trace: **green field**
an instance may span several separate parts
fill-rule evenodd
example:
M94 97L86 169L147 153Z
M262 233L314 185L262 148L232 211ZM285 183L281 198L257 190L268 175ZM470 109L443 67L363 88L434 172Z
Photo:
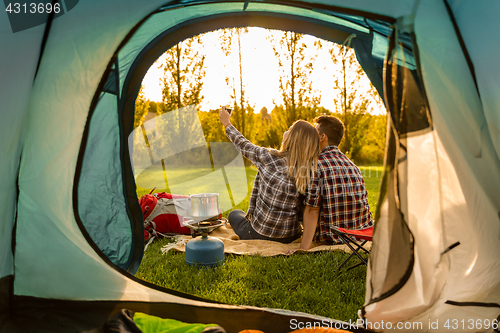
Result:
M248 206L254 179L257 173L256 167L240 167L224 168L224 172L231 186L227 188L221 169L215 170L203 168L188 168L168 170L165 172L167 180L166 183L162 167L158 167L148 172L141 174L142 178L137 180L137 196L139 198L145 194L150 193L153 188L157 187L153 193L166 192L175 194L186 195L198 193L220 193L219 201L219 205L223 211L223 216L227 217L230 211L236 209L241 209L246 210ZM174 191L170 188L181 188L181 190ZM184 187L181 186L184 184L189 184ZM147 186L142 188L140 185ZM229 200L232 196L233 201Z
M357 312L364 303L365 292L366 266L361 266L346 272L335 272L334 270L347 256L345 252L329 251L317 253L270 257L225 255L225 265L214 268L200 268L185 264L184 253L170 251L165 255L161 255L161 247L169 242L164 239L149 245L136 276L146 281L168 288L184 292L223 303L285 309L313 314L346 321L357 319ZM355 260L351 259L354 265Z
M225 303L285 309L308 313L346 321L357 319L357 311L363 306L365 294L366 266L361 266L346 272L336 272L335 268L348 256L345 252L329 251L317 253L270 257L226 255L225 265L215 268L200 268L187 265L184 260L184 254L172 251L162 256L161 247L169 242L168 238L152 243L146 252L136 276L146 281L168 288ZM375 212L382 170L380 165L370 167L361 167L369 195L368 199L373 213ZM192 168L168 174L168 183L191 179L208 174L213 170L203 170ZM247 189L237 189L244 192L251 190L256 171L254 167L246 167L245 171L247 176ZM245 200L235 207L246 211L249 197L249 193ZM138 196L151 192L146 188L138 188ZM154 192L165 192L165 184L162 189L158 189ZM201 189L207 184L201 184ZM353 264L356 259L351 259Z
M361 166L360 168L364 178L365 184L368 194L368 200L371 212L374 217L377 209L377 203L380 187L380 183L382 176L383 166Z
M232 186L228 191L224 183L218 182L214 186L215 182L205 181L205 179L211 180L210 175L215 174L214 170L205 168L178 168L170 170L168 169L164 172L162 166L159 165L143 172L137 180L137 196L139 198L148 193L155 187L154 193L163 192L186 195L197 193L203 193L220 192L216 189L231 193L236 202L234 206L229 202L225 206L231 209L223 213L225 217L232 209L247 209L254 179L257 173L257 169L253 166L244 168L244 174L242 170L243 167L224 168L227 177L232 180L246 174L246 181L247 187L244 187L245 181L240 179L236 186ZM373 216L375 215L380 183L383 167L381 166L360 166L368 193L368 200ZM170 187L183 189L179 191L171 191ZM225 180L222 178L213 177L213 180ZM183 188L182 185L187 183L191 185Z

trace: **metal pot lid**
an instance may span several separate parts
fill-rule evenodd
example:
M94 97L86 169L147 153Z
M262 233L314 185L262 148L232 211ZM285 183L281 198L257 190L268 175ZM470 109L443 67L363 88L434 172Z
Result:
M206 198L213 197L217 197L220 195L217 193L201 193L199 194L191 194L190 197L193 198Z

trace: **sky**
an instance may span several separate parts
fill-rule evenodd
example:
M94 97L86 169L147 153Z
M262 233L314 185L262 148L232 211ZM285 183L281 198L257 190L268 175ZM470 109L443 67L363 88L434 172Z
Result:
M277 60L268 37L273 35L272 31L261 28L250 27L247 33L242 34L242 50L243 80L245 87L245 93L257 113L265 106L270 112L276 104L282 104L279 89L279 69ZM225 77L236 77L239 70L236 55L232 58L225 56L221 49L218 32L211 32L203 36L203 51L206 55L205 62L205 75L202 93L204 99L201 105L202 110L216 109L223 105L231 105L230 90L225 81ZM333 89L335 69L327 50L323 49L319 51L314 45L315 37L306 34L303 41L307 46L306 52L311 56L315 56L316 60L313 72L310 77L313 83L313 88L321 94L321 106L333 111L333 100L335 93ZM150 68L143 80L144 92L147 98L153 101L161 101L161 91L160 80L163 75L163 69L159 69L158 65L165 56L161 56ZM369 87L369 79L365 76L359 83L359 91L366 91ZM376 114L385 113L385 109L372 109L369 113Z

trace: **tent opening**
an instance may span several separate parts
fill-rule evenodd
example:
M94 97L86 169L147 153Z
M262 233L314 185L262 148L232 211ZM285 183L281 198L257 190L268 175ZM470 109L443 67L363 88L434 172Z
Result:
M279 149L283 134L294 121L302 119L312 122L315 117L326 113L342 118L348 130L340 148L357 161L369 184L372 213L375 213L377 195L381 178L387 120L381 99L358 63L353 49L307 35L291 32L249 27L245 28L228 28L207 33L183 41L166 51L151 67L143 80L135 106L134 130L128 140L136 179L138 198L153 191L185 196L196 193L218 193L220 210L225 218L232 209L247 210L256 168L245 161L229 142L218 119L218 107L226 103L233 108L232 123L251 141L261 146ZM155 267L148 267L152 263L146 253L147 259L137 273L147 281ZM193 102L193 96L203 96L196 105L179 107L179 101ZM169 283L167 287L176 288L177 279L171 276L161 280ZM204 71L189 71L202 61L207 65ZM179 259L167 260L163 265L175 265ZM276 91L272 98L265 99L268 91ZM294 88L286 89L292 80L296 80ZM297 101L295 105L286 104L294 97ZM289 53L287 45L291 45L296 50ZM349 101L342 102L343 93ZM156 101L151 101L156 89ZM195 82L200 82L204 85L196 86ZM241 106L241 94L245 102ZM343 110L348 102L350 108ZM175 73L184 73L179 78ZM290 70L291 62L296 65Z
M405 159L405 134L430 129L431 124L417 69L417 63L410 34L397 32L389 23L380 20L329 11L322 13L305 9L267 4L252 4L244 8L235 3L223 4L213 3L214 15L202 16L195 6L169 10L161 8L142 23L116 53L109 65L93 104L87 127L76 179L76 196L75 215L84 235L100 256L118 270L136 272L143 256L144 236L142 213L137 200L141 194L149 193L154 188L184 195L203 192L214 192L213 188L206 191L207 184L220 184L218 191L225 194L220 202L223 212L236 208L249 197L252 169L225 139L213 108L202 109L201 90L196 91L196 85L204 78L203 67L194 51L189 59L193 66L184 73L194 78L182 95L176 95L174 86L163 86L162 101L148 106L155 106L158 116L147 121L136 115L145 114L147 101L141 83L149 68L165 51L180 55L179 45L200 37L199 34L222 28L235 31L239 37L247 27L254 26L265 29L280 29L287 36L308 34L323 39L323 44L336 45L342 62L349 51L363 69L373 86L372 95L386 91L389 84L392 88L391 95L380 94L391 112L388 130L390 134L386 144L384 177L377 206L377 215L386 214L382 202L394 202L390 198L404 196L404 188L394 194L394 171L402 169L396 165ZM296 119L301 117L310 120L318 113L336 113L321 106L311 90L310 105L306 104L291 118L287 104L276 103L270 112L265 106L259 110L241 95L241 91L250 88L228 79L226 85L234 90L225 103L244 111L234 118L242 130L252 136L253 125L267 126L265 133L254 134L254 140L263 145L279 145L283 131ZM400 239L402 250L397 253L399 263L388 268L392 277L384 289L371 298L376 300L386 297L402 286L412 267L412 237L404 221L404 215L386 218L399 228L390 229L403 235ZM164 62L165 81L175 82L174 65ZM345 151L355 158L362 159L362 151L355 152L355 138ZM384 62L393 67L392 75L384 78ZM236 172L233 183L229 182L226 167ZM277 58L286 54L286 48L274 52ZM361 122L359 117L353 121L353 139L356 127ZM186 174L186 163L191 167L191 174ZM404 211L404 203L394 211ZM283 88L282 97L288 92Z

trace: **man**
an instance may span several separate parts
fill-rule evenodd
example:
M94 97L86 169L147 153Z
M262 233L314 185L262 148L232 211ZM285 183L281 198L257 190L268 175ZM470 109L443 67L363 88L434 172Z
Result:
M344 134L344 126L339 118L322 115L313 120L319 135L321 152L318 157L318 170L306 191L305 208L303 220L304 228L300 249L308 250L314 242L333 244L341 242L337 236L332 232L331 227L340 227L346 229L365 229L373 226L373 219L369 208L364 180L358 167L344 154L338 148Z

